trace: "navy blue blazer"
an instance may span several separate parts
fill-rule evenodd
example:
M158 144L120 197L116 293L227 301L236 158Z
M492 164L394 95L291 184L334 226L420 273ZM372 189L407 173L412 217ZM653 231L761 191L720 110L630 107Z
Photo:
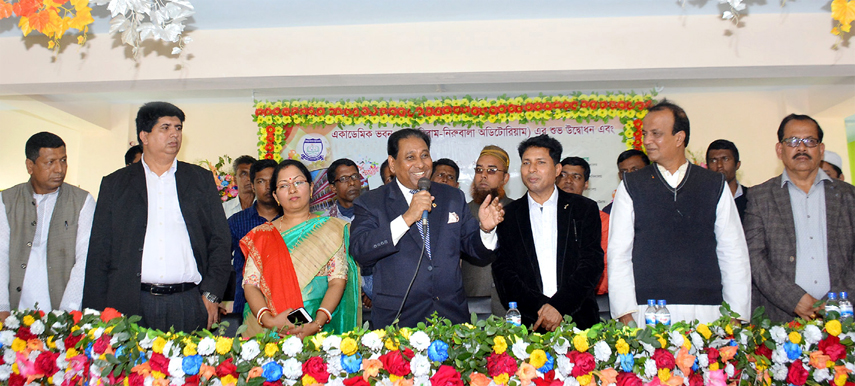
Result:
M470 261L477 265L486 265L494 259L493 253L484 246L481 240L479 223L470 213L462 191L443 184L433 184L430 191L436 205L429 214L430 232L431 260L425 255L399 320L399 326L414 327L435 312L455 323L468 322L468 307L463 287L460 263L461 251L469 255ZM361 266L374 266L374 293L372 315L373 325L379 328L392 324L407 288L414 275L423 244L422 238L415 222L397 244L393 243L390 226L393 220L406 212L409 207L396 181L363 194L355 202L355 217L351 228L350 253Z

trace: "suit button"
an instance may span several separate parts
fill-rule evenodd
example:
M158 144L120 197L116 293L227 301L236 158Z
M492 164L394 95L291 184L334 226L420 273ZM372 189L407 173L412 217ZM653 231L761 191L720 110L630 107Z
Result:
M17 287L16 290L17 292L21 292L21 287Z
M34 226L38 223L35 221L34 221L30 224L33 226Z
M430 264L427 268L428 271L432 271L433 270L433 266L431 265Z
M28 242L26 245L29 247L32 247L32 242Z
M21 264L21 268L24 269L28 268L27 267L27 264Z
M142 252L143 250L142 246L141 248L140 246L139 251Z
M789 259L790 262L794 262L795 258L794 256L790 256Z
M436 301L439 301L439 297L434 297L435 302Z
M137 277L141 277L141 273L139 272L137 273L136 274Z

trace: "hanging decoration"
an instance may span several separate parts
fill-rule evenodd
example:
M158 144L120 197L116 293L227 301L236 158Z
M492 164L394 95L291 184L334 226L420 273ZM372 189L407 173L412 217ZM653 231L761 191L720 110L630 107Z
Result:
M192 41L191 37L182 36L185 27L184 22L195 13L194 7L188 0L92 0L98 5L106 5L112 16L110 33L122 32L122 42L132 47L134 56L138 57L141 42L147 39L160 40L177 44L172 51L172 55L181 54L185 44Z
M77 43L82 46L86 41L88 26L94 22L88 0L66 0L62 1L46 0L0 0L0 19L16 16L20 18L18 24L24 36L28 36L33 31L39 32L49 37L48 48L56 50L60 49L60 41L68 30L74 29L80 32L77 38Z

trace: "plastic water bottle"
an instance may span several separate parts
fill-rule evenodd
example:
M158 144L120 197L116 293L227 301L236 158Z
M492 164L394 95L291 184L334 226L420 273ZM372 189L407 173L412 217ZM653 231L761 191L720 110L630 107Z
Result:
M851 302L849 301L847 292L840 292L839 308L840 312L840 319L853 319L853 307Z
M517 308L517 302L509 302L509 309L505 316L505 321L515 326L521 326L521 314Z
M656 301L653 299L648 299L647 302L648 306L644 312L645 324L648 326L655 326L657 319L656 315L657 311Z
M829 292L825 307L826 315L832 312L836 312L840 315L840 309L838 305L838 301L837 296L834 292Z
M666 326L670 326L671 322L671 315L669 310L667 309L665 300L658 300L658 308L656 314L656 318L657 322L662 324Z

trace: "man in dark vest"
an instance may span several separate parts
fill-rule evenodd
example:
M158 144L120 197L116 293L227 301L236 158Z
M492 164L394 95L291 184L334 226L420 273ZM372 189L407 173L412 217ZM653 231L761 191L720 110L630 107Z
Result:
M737 210L723 175L689 163L684 155L689 138L689 121L683 108L664 100L650 109L643 122L644 145L652 164L635 172L625 174L615 196L611 219L608 252L609 295L612 316L625 324L634 319L641 326L648 299L666 300L672 322L697 319L705 323L720 318L719 307L724 300L745 320L750 319L751 279L747 245Z
M0 320L5 319L12 308L49 310L58 309L69 311L81 309L85 267L95 202L91 194L77 187L64 183L67 169L66 145L61 138L52 133L41 132L30 137L25 146L27 172L31 175L29 181L4 190L0 202L0 268L8 274L0 276Z

